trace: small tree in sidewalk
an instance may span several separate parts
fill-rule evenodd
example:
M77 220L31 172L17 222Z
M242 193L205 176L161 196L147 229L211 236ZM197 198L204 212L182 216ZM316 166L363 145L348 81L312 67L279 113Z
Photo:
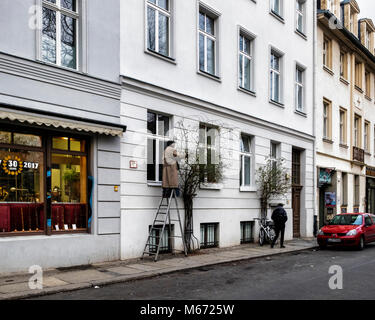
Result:
M289 192L291 187L291 183L290 176L288 170L285 166L285 159L282 158L278 159L272 159L268 157L265 164L257 169L257 179L258 191L261 203L261 218L267 218L267 211L270 200L274 198L280 198L285 196Z

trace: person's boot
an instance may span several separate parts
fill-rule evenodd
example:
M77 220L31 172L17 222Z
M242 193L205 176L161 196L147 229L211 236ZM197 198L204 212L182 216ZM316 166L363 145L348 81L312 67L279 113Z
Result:
M287 248L283 245L281 245L280 248Z

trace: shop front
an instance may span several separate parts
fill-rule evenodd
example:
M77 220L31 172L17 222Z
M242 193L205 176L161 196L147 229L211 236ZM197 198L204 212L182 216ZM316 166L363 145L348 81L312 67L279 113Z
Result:
M0 236L9 236L43 234L52 234L74 232L87 232L92 211L88 201L92 192L92 185L89 189L88 160L88 151L89 142L85 137L53 135L39 132L3 130L0 133Z
M337 196L337 192L336 171L332 168L319 168L318 172L319 174L318 180L319 196L319 228L320 228L329 222L333 218L336 213L337 204L336 200Z
M375 168L373 167L366 167L366 212L375 214Z

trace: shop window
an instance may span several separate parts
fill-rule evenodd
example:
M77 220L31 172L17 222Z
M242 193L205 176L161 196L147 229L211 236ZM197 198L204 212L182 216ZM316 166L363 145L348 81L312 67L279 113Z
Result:
M66 151L58 151L58 149L54 149L52 155L52 161L51 184L52 191L51 196L52 219L51 223L53 232L70 231L83 231L87 229L87 217L88 213L87 196L88 192L87 179L87 157L84 152L84 141L68 138L53 138L53 148L66 148L70 150Z
M0 234L18 234L23 235L42 231L45 229L44 208L44 179L44 154L42 150L30 150L35 148L13 146L11 147L1 147L0 143ZM15 141L19 143L25 142L25 135L1 132L0 135L0 142L8 145ZM42 143L42 138L37 136L31 136L30 144Z

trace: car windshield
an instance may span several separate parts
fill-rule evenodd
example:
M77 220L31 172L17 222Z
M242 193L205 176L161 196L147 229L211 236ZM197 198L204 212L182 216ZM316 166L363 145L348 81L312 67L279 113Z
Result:
M362 223L362 216L360 215L337 215L330 221L329 225L361 225Z

